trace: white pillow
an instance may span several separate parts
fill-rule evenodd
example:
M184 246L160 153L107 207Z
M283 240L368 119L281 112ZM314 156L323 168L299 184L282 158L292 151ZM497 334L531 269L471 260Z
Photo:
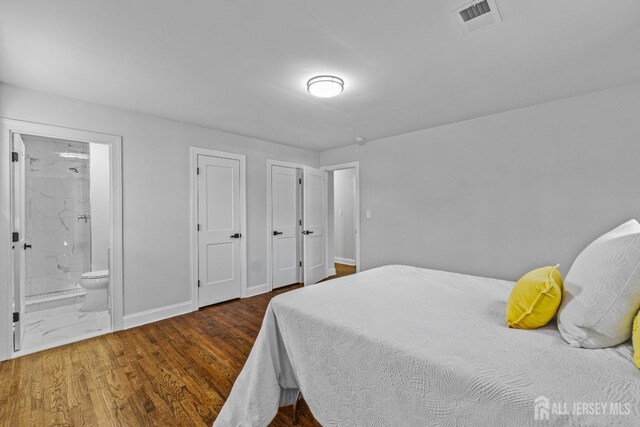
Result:
M602 348L614 346L628 340L631 335L633 318L640 308L640 224L635 220L630 220L594 241L577 257L565 279L563 299L558 316L558 327L564 339L572 346L588 348Z

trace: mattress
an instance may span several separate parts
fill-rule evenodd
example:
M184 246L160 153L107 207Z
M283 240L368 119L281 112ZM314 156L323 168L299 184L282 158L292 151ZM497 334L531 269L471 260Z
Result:
M267 309L262 327L249 357L216 421L213 426L266 426L276 414L279 405L292 404L299 389L316 419L324 426L492 426L549 425L640 425L640 375L633 363L630 343L607 349L593 350L570 347L561 337L555 324L535 330L516 330L505 327L506 304L513 282L398 265L390 265L282 294L274 298Z

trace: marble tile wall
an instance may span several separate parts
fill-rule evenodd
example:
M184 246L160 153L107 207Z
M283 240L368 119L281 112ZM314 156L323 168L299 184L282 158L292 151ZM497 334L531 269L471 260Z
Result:
M89 271L91 258L90 223L78 218L90 212L89 185L89 144L32 137L24 137L27 161L26 168L26 241L33 247L25 251L26 261L26 297L30 296L75 288L82 272Z

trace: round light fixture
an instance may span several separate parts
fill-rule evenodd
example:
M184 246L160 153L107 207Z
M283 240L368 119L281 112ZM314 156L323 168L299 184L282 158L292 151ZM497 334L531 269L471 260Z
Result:
M311 78L307 83L307 89L309 93L317 97L327 98L336 96L343 92L344 85L344 81L339 77L327 75L322 75Z

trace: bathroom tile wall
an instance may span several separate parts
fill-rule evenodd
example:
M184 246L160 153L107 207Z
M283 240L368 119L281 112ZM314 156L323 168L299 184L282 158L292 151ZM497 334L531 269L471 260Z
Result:
M89 187L89 144L25 136L24 138L27 159L26 170L26 242L32 245L31 249L26 250L26 296L51 293L75 288L81 274L90 268L90 223L78 218L90 212Z

